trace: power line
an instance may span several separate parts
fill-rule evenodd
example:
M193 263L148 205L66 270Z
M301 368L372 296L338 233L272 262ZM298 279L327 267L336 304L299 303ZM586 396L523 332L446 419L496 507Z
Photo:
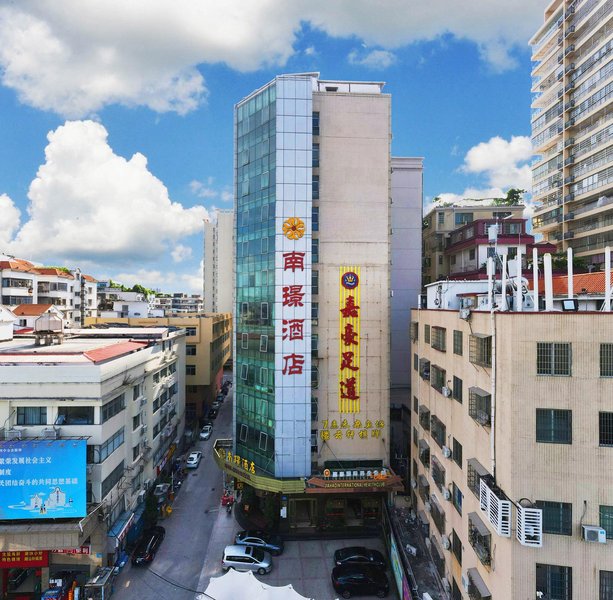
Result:
M172 580L167 578L156 572L150 568L148 571L150 573L162 580L174 586L187 591L203 595L207 598L213 600L217 600L205 592L195 589L184 586Z

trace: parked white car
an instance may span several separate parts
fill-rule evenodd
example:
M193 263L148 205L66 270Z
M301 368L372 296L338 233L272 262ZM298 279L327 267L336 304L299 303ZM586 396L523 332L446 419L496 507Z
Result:
M194 469L198 467L200 462L202 458L202 452L198 451L190 453L187 459L186 463L186 467L189 468Z
M211 425L205 425L201 430L199 435L200 439L205 441L209 439L210 438L212 433L212 429L213 429Z

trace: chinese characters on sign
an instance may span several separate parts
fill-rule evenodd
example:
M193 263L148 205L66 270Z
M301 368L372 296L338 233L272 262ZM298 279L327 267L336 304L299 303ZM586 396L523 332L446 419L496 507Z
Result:
M20 567L20 568L41 567L48 566L49 562L48 555L48 551L2 551L0 554L0 569L4 569Z
M360 288L359 267L341 267L340 272L339 345L339 412L344 413L360 413ZM355 433L353 429L348 429L346 437L354 437ZM343 435L335 435L335 438L340 439Z
M343 419L339 422L334 418L331 422L327 419L322 421L322 426L319 432L320 437L324 442L333 439L339 440L346 439L357 439L380 438L384 427L384 421L380 419L373 422L369 418L363 422L359 419L354 419L353 423L349 423L348 419Z
M230 451L226 451L223 449L219 450L221 456L224 458L227 463L230 463L242 468L242 469L248 473L255 474L255 464L252 460L251 462L246 459L242 458L238 455L234 454Z

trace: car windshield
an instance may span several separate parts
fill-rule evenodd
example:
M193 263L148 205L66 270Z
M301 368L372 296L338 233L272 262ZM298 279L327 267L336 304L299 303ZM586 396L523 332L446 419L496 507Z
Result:
M260 548L255 548L255 546L252 550L252 555L258 562L262 562L263 561L265 556L264 551Z

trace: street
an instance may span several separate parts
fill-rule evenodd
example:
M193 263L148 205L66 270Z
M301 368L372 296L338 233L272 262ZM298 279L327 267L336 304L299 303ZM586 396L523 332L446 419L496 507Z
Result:
M214 423L212 437L206 441L197 441L191 450L203 451L203 459L197 469L189 470L173 505L173 512L171 516L157 523L166 529L165 538L151 565L143 567L134 567L128 562L116 579L114 597L118 600L150 600L154 598L171 598L175 600L193 600L195 592L203 591L208 583L208 577L202 577L212 531L219 511L221 496L223 492L223 476L212 458L212 450L215 438L231 438L233 393L231 387Z

